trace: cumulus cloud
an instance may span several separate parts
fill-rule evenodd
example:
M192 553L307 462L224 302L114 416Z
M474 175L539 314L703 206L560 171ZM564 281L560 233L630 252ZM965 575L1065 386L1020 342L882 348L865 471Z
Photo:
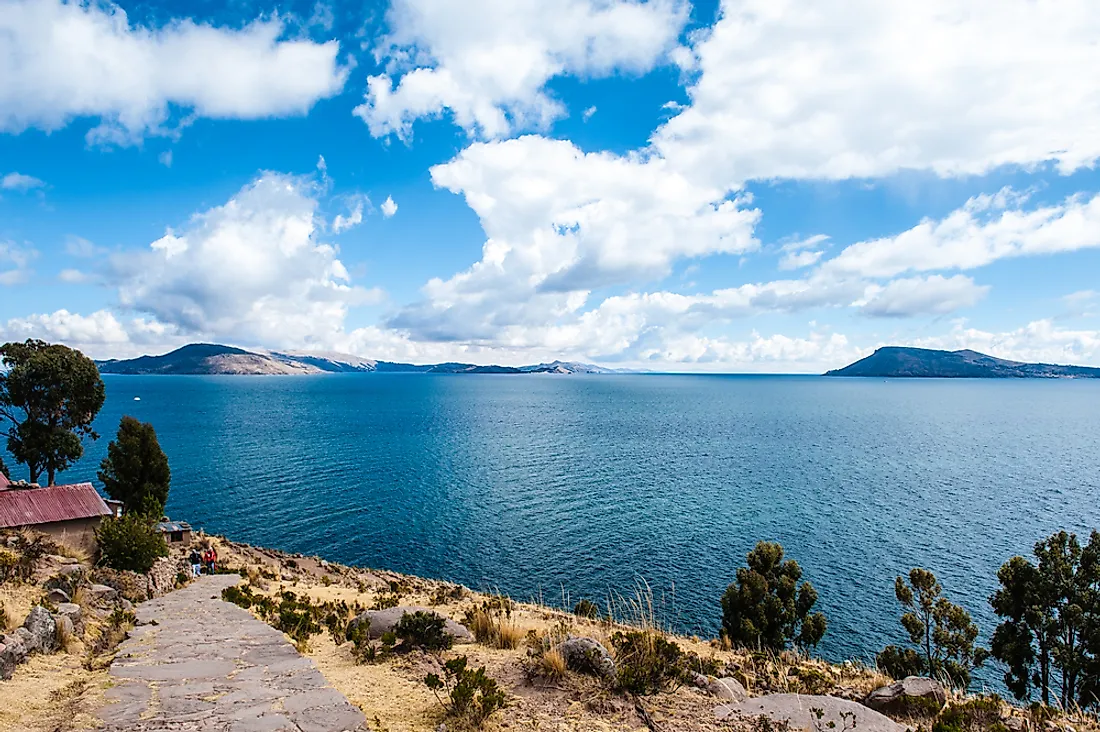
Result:
M564 113L561 104L546 93L545 84L558 75L603 76L618 71L645 72L673 48L690 9L686 0L560 0L550 3L539 0L394 0L387 14L389 33L375 50L379 60L389 63L387 73L368 77L365 102L355 110L376 137L394 134L408 140L414 120L450 114L455 123L469 132L488 138L504 136L516 129L539 129Z
M301 346L312 343L326 343L341 332L349 306L377 302L383 293L353 286L335 247L319 240L318 189L312 180L265 172L222 205L194 215L179 232L170 230L145 251L116 255L112 261L112 276L117 285L120 305L154 318L158 322L179 332L246 343Z
M23 174L16 172L11 172L0 178L0 189L6 190L23 191L44 187L45 185L44 181L32 176Z
M924 314L945 314L974 305L988 293L990 287L978 285L969 277L958 275L948 278L938 275L927 277L916 277L893 280L884 286L875 285L868 288L867 298L861 308L863 314L880 317L907 317Z
M891 277L902 273L953 269L966 270L981 267L1003 258L1046 255L1100 246L1100 197L1071 196L1058 204L1025 210L1020 196L1006 190L994 195L983 195L972 198L961 208L939 221L927 220L897 235L853 244L821 266L828 272L860 275L870 277Z
M384 218L389 218L396 214L398 207L391 195L387 196L386 200L382 204L380 208Z
M912 345L949 350L971 349L997 357L1022 361L1077 365L1100 365L1100 331L1060 328L1051 319L1040 319L1012 331L992 332L957 324L948 334L919 339Z
M0 123L0 131L19 132L30 127L53 131L82 116L98 118L100 123L89 135L89 142L134 143L146 135L162 133L172 107L179 107L200 117L250 119L306 113L317 100L330 97L342 90L348 70L337 64L338 43L287 38L282 18L259 19L241 28L219 28L186 20L174 21L159 29L134 26L120 7L110 3L80 3L57 0L0 0Z
M544 322L579 310L591 290L612 285L660 278L668 274L674 260L720 253L744 253L759 245L751 233L760 212L747 207L748 199L727 200L721 190L696 186L669 168L663 159L583 152L569 142L529 136L507 141L473 144L452 161L432 168L433 183L464 196L469 206L478 214L487 237L479 263L447 280L433 279L423 287L424 301L405 309L392 322L430 339L460 339L471 336L483 337L510 323Z
M836 179L885 176L905 169L928 170L940 175L982 174L1000 165L1032 165L1052 160L1063 173L1090 166L1100 157L1100 97L1094 93L1094 79L1080 70L1100 67L1100 16L1091 0L1046 3L1018 0L891 2L864 0L723 0L716 26L698 35L689 64L698 74L689 90L690 104L654 134L654 145L664 156L709 184L737 186L748 180L784 178Z
M38 254L37 250L28 245L19 245L10 241L0 241L0 285L13 285L25 282L31 274L30 263Z
M21 340L35 338L64 343L91 354L122 358L132 357L148 353L148 349L158 352L166 347L182 345L184 341L167 326L150 320L139 318L121 320L109 310L99 310L85 316L62 309L52 313L31 315L26 317L12 319L0 325L0 333L4 340Z
M340 233L359 225L363 219L364 207L365 203L370 203L363 196L353 198L348 215L339 214L333 219L332 226L333 233Z

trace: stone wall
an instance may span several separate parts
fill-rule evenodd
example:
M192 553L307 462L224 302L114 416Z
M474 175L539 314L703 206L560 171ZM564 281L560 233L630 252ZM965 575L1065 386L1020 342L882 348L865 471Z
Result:
M190 568L184 555L173 551L169 556L157 559L147 575L150 597L159 597L175 589L177 575L181 572L189 574Z

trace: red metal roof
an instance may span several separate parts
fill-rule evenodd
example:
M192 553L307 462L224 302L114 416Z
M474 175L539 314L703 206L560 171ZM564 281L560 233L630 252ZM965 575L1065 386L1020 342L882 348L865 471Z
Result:
M10 528L77 519L111 515L110 510L90 482L31 489L21 489L11 488L0 491L0 528Z
M10 483L9 479L0 471L0 491L7 487Z

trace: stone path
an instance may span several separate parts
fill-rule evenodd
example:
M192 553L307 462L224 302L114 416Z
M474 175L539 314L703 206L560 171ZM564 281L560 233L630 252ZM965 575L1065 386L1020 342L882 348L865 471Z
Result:
M137 606L138 626L121 646L109 672L115 685L106 692L109 703L99 711L106 730L132 730L142 732L189 730L205 732L330 732L359 731L365 727L363 715L339 692L331 687L309 659L300 655L279 632L242 609L220 599L221 591L240 580L235 575L216 575L195 580L188 587Z

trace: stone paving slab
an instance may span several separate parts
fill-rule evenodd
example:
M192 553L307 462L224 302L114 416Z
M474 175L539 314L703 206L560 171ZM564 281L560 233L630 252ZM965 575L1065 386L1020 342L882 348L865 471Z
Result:
M359 732L365 728L364 716L340 692L329 686L314 664L288 643L282 633L253 617L250 613L219 598L223 589L240 581L236 575L217 575L198 578L185 588L137 606L138 625L122 644L109 672L115 685L107 691L108 703L98 712L108 732L127 730L138 732L196 731L203 732Z

